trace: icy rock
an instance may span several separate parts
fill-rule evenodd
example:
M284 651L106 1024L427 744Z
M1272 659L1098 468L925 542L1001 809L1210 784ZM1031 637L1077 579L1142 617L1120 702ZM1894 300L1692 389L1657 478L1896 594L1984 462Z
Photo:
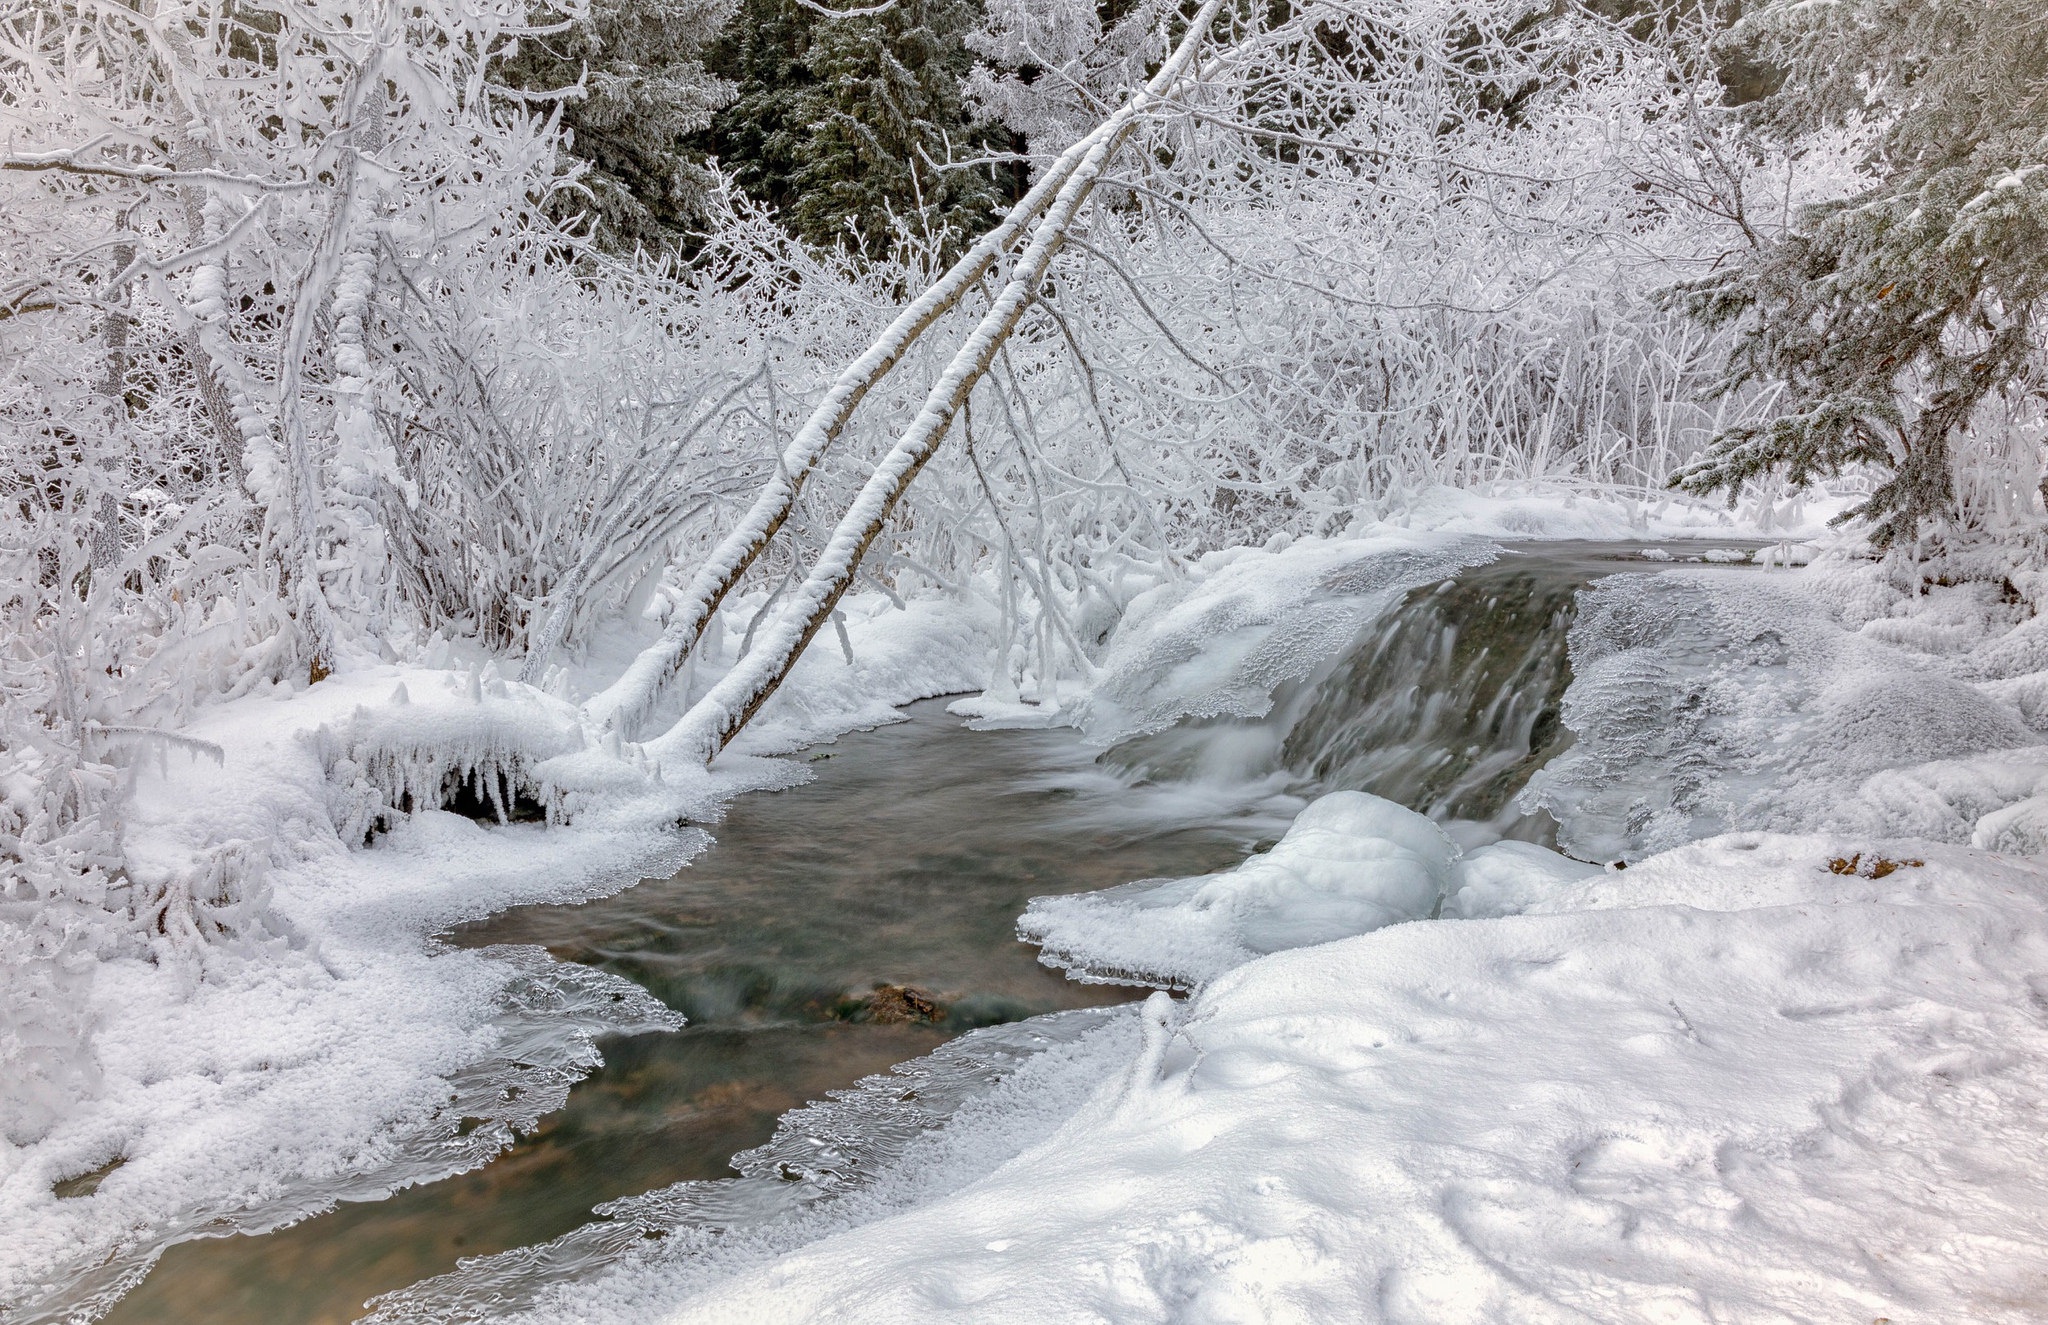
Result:
M1080 896L1035 898L1018 924L1022 937L1042 945L1041 960L1084 980L1134 980L1177 987L1195 987L1258 955L1317 944L1436 914L1443 899L1460 882L1454 868L1459 848L1429 819L1381 797L1346 790L1324 796L1302 811L1278 845L1227 872L1181 879L1144 881Z
M1957 674L1970 657L1948 633L1965 632L1982 641L2001 628L2003 608L1979 585L1920 596L1900 593L1874 569L1768 576L1707 571L1615 575L1583 591L1570 645L1574 678L1562 714L1578 742L1531 778L1522 806L1547 809L1559 820L1563 849L1591 859L1637 858L1735 828L1926 835L1957 842L1968 840L1974 816L1942 808L1943 794L1891 777L1874 785L1875 799L1858 794L1874 776L1944 761L2002 759L2041 740L2028 726L2017 681L1984 688ZM1972 795L1978 816L2025 795L2025 789L1992 797Z

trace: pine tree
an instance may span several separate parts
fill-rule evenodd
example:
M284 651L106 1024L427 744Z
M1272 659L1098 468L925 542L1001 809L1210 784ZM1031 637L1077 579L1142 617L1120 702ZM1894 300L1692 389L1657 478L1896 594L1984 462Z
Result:
M1731 430L1673 483L1702 495L1778 471L1797 485L1867 464L1885 477L1848 516L1868 519L1874 544L1888 547L1957 517L1955 458L1991 398L2042 392L2042 314L2048 310L2048 16L2037 0L1856 0L1826 6L1781 0L1736 29L1755 52L1788 74L1781 89L1752 109L1760 132L1786 137L1869 119L1882 126L1867 161L1874 183L1858 195L1809 210L1789 235L1759 247L1724 275L1691 285L1683 296L1705 321L1746 328L1730 386L1757 380L1783 384L1790 408L1769 424Z
M588 164L578 191L564 191L551 200L551 209L562 218L581 213L593 223L599 243L616 250L673 248L702 215L707 192L716 182L691 137L707 127L715 111L733 98L732 86L706 72L700 56L734 12L733 0L593 0L587 19L544 37L526 39L516 56L500 64L497 75L506 85L541 95L582 83L583 93L563 101L562 121L571 132L570 151Z
M888 251L901 224L938 238L949 251L988 227L1003 196L989 168L939 169L940 163L984 154L991 130L976 124L962 100L959 84L974 62L962 39L981 18L975 0L901 0L883 13L830 19L789 0L748 0L709 58L711 69L739 84L739 96L715 120L703 142L748 193L777 207L792 231L825 248L843 243L877 256Z

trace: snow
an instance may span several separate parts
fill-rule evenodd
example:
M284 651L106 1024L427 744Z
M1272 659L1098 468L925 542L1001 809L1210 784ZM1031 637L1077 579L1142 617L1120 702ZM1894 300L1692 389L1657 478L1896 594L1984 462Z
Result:
M1107 650L1092 689L1074 705L1072 719L1091 743L1101 745L1164 729L1183 718L1260 717L1270 710L1276 686L1308 676L1351 641L1359 629L1415 588L1498 556L1499 547L1478 537L1383 535L1369 538L1296 541L1268 549L1235 548L1206 555L1183 578L1146 590L1129 603ZM990 716L994 709L955 710Z
M1559 812L1567 847L1614 847L1605 867L1511 840L1463 850L1429 820L1376 797L1341 791L1311 803L1272 849L1220 873L1034 900L1019 930L1076 979L1133 979L1192 992L1076 1042L1055 1095L1021 1082L983 1096L984 1118L1014 1113L1032 1143L948 1123L876 1183L916 1200L856 1202L712 1248L630 1256L534 1297L521 1321L1544 1321L2033 1320L2048 1274L2047 1017L2048 869L2020 857L2048 849L2048 747L2035 732L2048 637L1994 580L1940 585L1821 548L1761 571L1688 570L1604 581L1580 614L1567 716L1581 738L1536 791ZM1182 696L1183 711L1255 712L1229 690L1249 651L1204 613L1242 594L1252 635L1317 599L1316 574L1265 575L1330 543L1221 556L1131 611L1096 692L1070 708L1084 726L1119 682L1180 671L1108 725ZM1188 648L1179 662L1116 662L1117 650L1149 636ZM988 699L967 705L984 723L1031 718Z
M211 708L141 766L127 810L128 875L137 894L166 899L152 948L70 973L11 963L9 994L32 993L77 1012L96 1077L41 1083L67 1095L40 1136L0 1145L0 1300L29 1311L111 1297L141 1274L167 1242L205 1232L254 1231L486 1163L599 1062L593 1036L676 1028L681 1019L626 980L550 959L539 949L452 950L428 935L515 904L579 900L674 871L711 838L677 821L713 822L733 794L804 780L803 766L767 757L854 728L899 720L895 705L979 682L990 645L984 620L970 609L929 599L894 607L878 593L848 600L851 666L835 642L805 655L792 682L719 769L659 777L627 747L585 727L572 699L501 679L490 664L359 667L304 689L283 686ZM499 812L522 793L546 804L550 823L480 823L433 807L473 777ZM54 1187L119 1160L90 1194L59 1197Z
M1301 812L1278 844L1229 871L1186 879L1144 881L1094 893L1037 898L1019 921L1020 936L1042 946L1041 960L1087 979L1191 988L1255 956L1364 933L1397 922L1431 917L1456 885L1457 848L1435 823L1386 799L1357 792L1337 792L1320 798Z
M1842 538L1830 530L1829 521L1859 499L1812 489L1777 502L1751 501L1738 509L1662 490L1642 492L1567 483L1503 482L1469 487L1438 485L1403 493L1384 516L1353 521L1352 536L1398 533L1467 534L1512 541L1581 539L1610 541L1661 540L1683 544L1714 540L1768 538L1795 547L1810 543L1837 544Z
M2048 951L2048 874L2030 865L1936 845L1879 880L1829 871L1830 857L1872 842L1740 833L1672 851L1623 871L1522 876L1524 915L1417 922L1253 959L1212 981L1184 1006L1155 1001L1153 1036L1042 1142L956 1193L694 1290L661 1316L645 1298L619 1317L683 1321L1542 1321L2031 1320L2048 1267L2048 1183L2040 1101L2048 1076L2048 1036L2035 987ZM585 1302L634 1303L621 1281Z

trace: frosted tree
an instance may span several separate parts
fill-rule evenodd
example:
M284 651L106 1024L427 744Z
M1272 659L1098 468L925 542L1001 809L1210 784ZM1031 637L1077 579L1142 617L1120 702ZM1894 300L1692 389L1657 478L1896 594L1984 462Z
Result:
M1872 181L1858 193L1811 208L1790 235L1759 246L1731 269L1690 286L1690 305L1711 324L1737 324L1744 333L1733 380L1782 383L1788 407L1780 417L1727 430L1706 457L1676 478L1688 490L1705 493L1780 472L1796 485L1866 465L1882 477L1849 516L1868 520L1873 543L1885 548L1968 516L1999 524L2027 513L2040 472L2033 443L2005 456L2011 425L2044 399L2044 314L2048 305L2048 15L2030 0L1854 0L1834 5L1773 4L1743 23L1736 33L1787 73L1783 88L1755 109L1759 133L1782 136L1868 122L1877 132L1865 164ZM1969 513L1959 505L1959 472L1980 489Z
M522 40L510 57L499 62L494 75L509 86L534 94L542 105L559 98L569 151L588 165L574 188L557 192L549 209L557 217L588 216L602 245L629 252L640 244L657 251L670 248L708 220L717 183L692 140L735 94L732 85L707 73L702 62L703 50L732 15L733 0L596 0L585 15L557 14L552 28Z

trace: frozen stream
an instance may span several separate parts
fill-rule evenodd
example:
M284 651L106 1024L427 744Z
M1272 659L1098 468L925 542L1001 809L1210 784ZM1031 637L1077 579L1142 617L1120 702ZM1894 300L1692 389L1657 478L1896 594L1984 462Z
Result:
M979 1025L1130 998L1134 991L1069 983L1014 940L1015 921L1031 895L1095 889L1145 875L1192 873L1232 864L1285 819L1188 826L1164 805L1097 772L1072 731L969 733L935 701L914 706L910 722L843 737L813 764L817 780L788 792L742 797L715 831L717 844L675 876L582 905L525 908L448 936L460 944L541 943L562 959L598 963L642 983L691 1020L685 1031L605 1042L606 1066L571 1092L567 1106L486 1169L338 1210L265 1236L198 1240L175 1246L106 1320L120 1322L290 1325L355 1320L367 1298L455 1268L457 1259L550 1239L588 1220L592 1205L684 1180L729 1177L731 1155L767 1140L780 1114ZM941 1020L876 1022L861 1004L877 984L908 985L934 996ZM902 999L883 1016L918 1015Z
M542 944L560 959L600 965L638 982L690 1019L685 1031L606 1042L606 1066L571 1092L567 1106L485 1169L330 1213L264 1236L205 1239L177 1245L106 1319L117 1322L305 1323L355 1320L367 1299L455 1269L457 1260L545 1242L588 1223L592 1206L686 1181L729 1178L733 1154L766 1143L783 1113L978 1027L1133 998L1138 990L1067 982L1015 940L1015 921L1030 897L1225 868L1282 831L1302 792L1356 786L1463 823L1467 837L1547 837L1548 820L1521 817L1510 799L1531 771L1569 742L1556 711L1569 675L1564 644L1576 588L1606 572L1649 568L1628 546L1568 545L1534 549L1411 593L1340 659L1281 695L1266 721L1187 725L1095 759L1071 730L970 733L935 700L914 706L906 723L846 737L811 754L816 780L791 791L742 798L715 832L717 844L675 876L581 905L524 908L447 936L459 945Z

